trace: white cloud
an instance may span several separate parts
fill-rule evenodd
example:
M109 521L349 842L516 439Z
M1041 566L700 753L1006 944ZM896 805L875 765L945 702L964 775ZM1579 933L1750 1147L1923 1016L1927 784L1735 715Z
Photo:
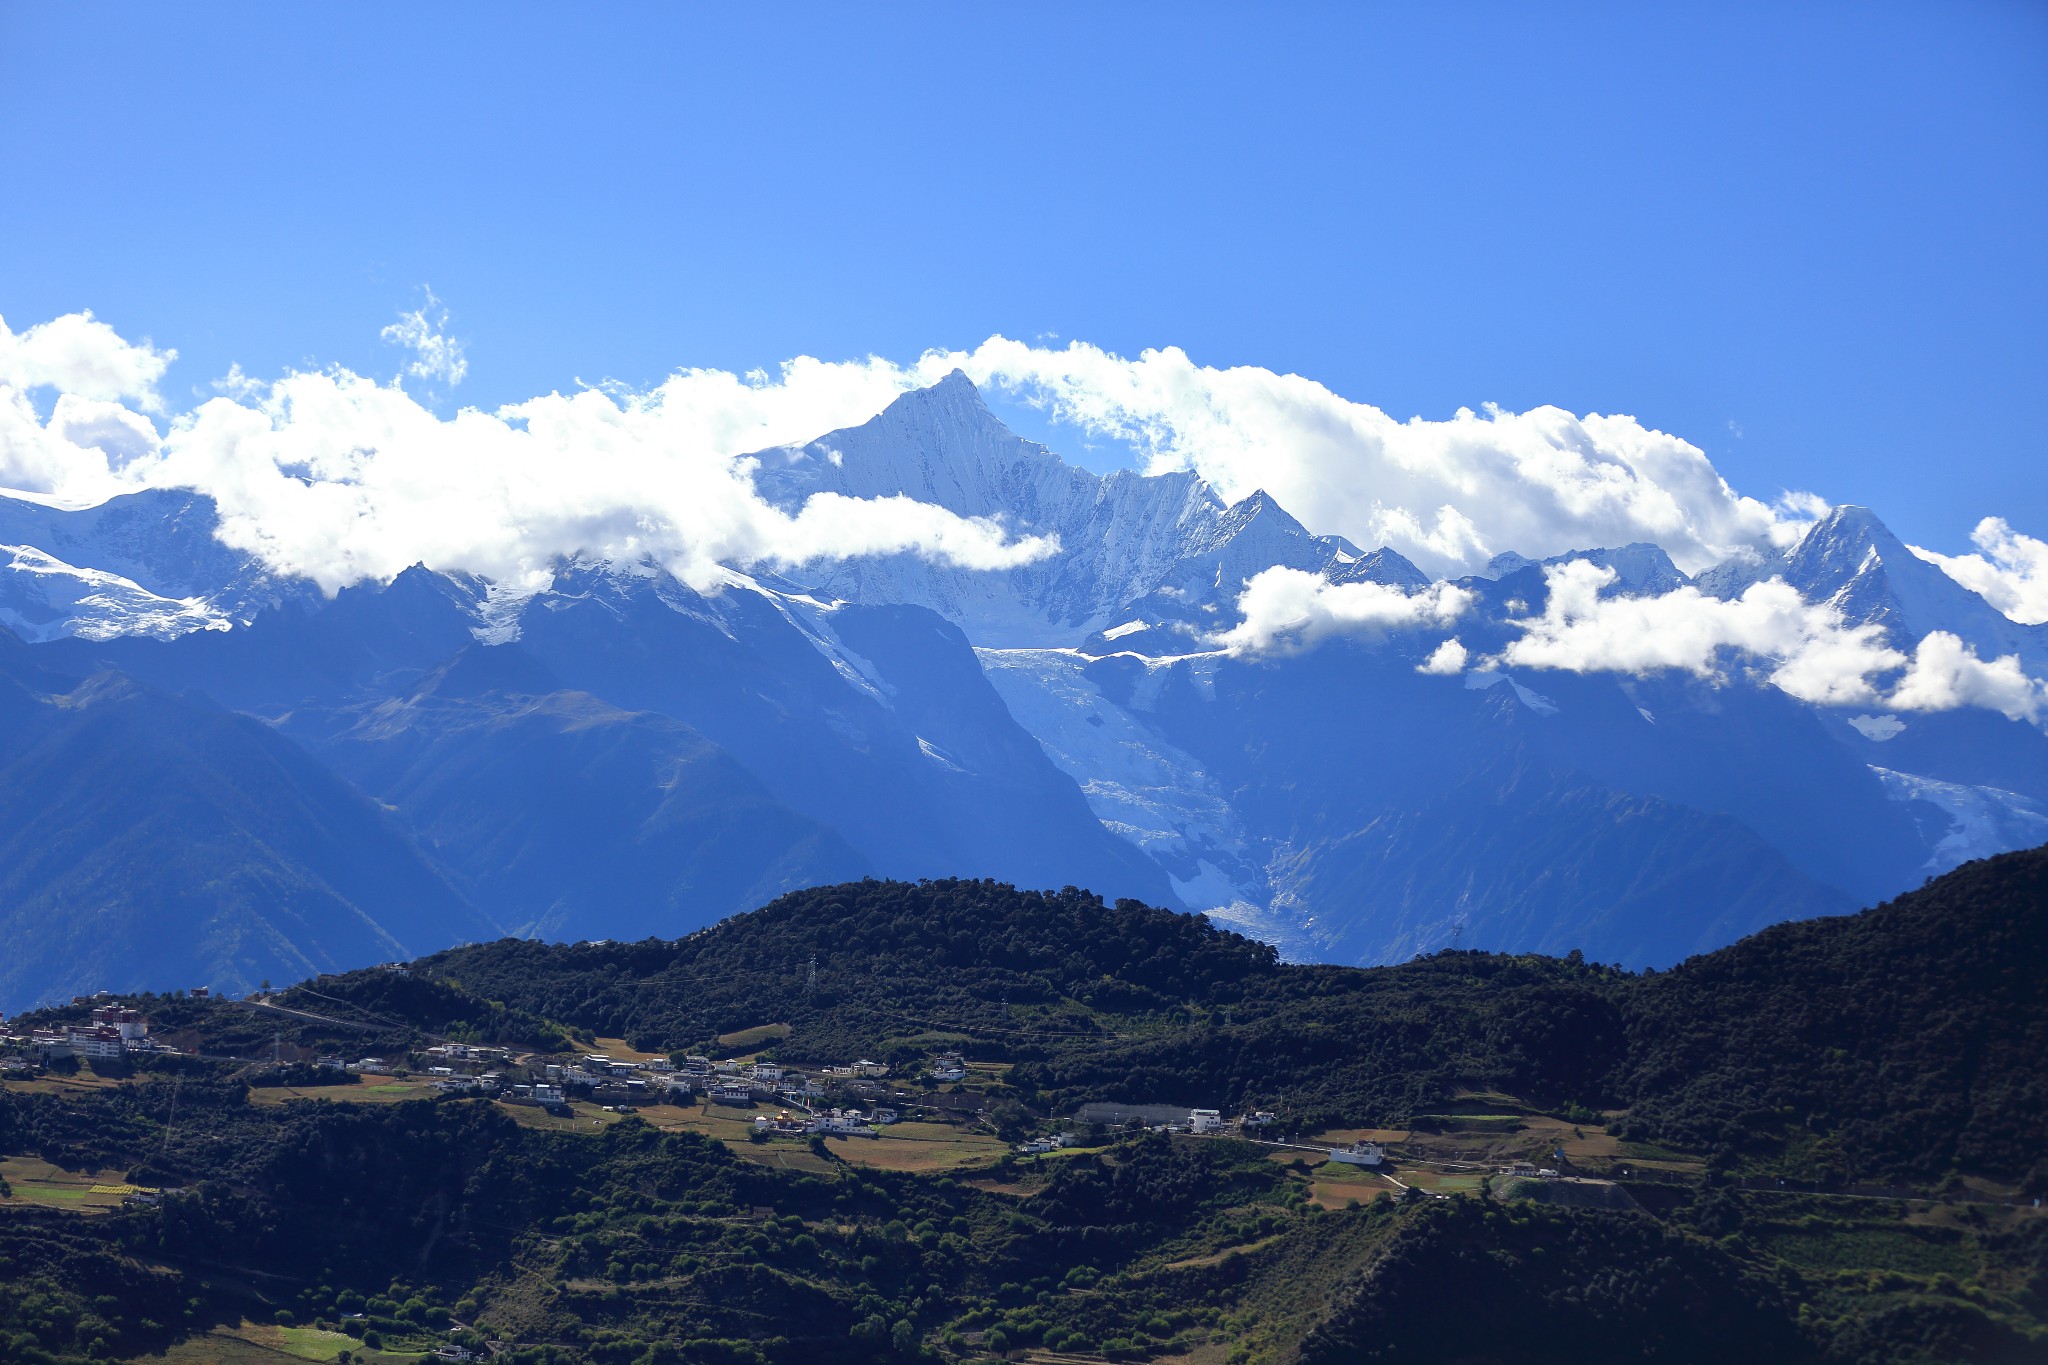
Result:
M416 561L533 586L564 556L656 561L701 588L718 583L720 564L785 566L847 555L910 552L976 568L1003 568L1054 553L1056 542L903 498L816 497L791 516L755 496L746 453L866 419L915 381L908 372L882 362L791 362L775 377L686 370L650 393L553 393L489 413L466 408L444 419L403 391L342 370L291 374L266 385L234 370L217 397L173 418L161 440L151 422L105 394L150 401L169 353L130 346L82 314L8 337L0 389L0 483L66 504L88 504L147 485L192 487L214 496L221 512L221 538L283 572L304 575L329 590L363 579L387 579ZM73 382L87 393L59 392L47 420L40 419L26 389Z
M311 577L329 589L366 578L386 579L416 561L532 585L545 580L549 563L563 554L659 563L700 588L719 581L719 564L790 566L819 558L910 551L976 568L1006 567L1052 553L1052 541L1011 538L1004 528L904 498L862 500L820 495L791 517L756 497L742 450L764 429L778 430L817 398L767 385L732 388L696 375L680 376L651 395L621 400L593 390L534 399L490 414L467 408L443 420L401 391L347 373L288 375L254 404L215 398L174 424L151 480L208 490L221 504L223 539L286 571Z
M1921 639L1905 675L1886 703L1894 709L1913 711L1939 711L1965 706L1977 706L1999 711L2013 720L2038 721L2048 709L2048 684L2026 676L2015 654L1984 662L1970 646L1952 633L1936 631Z
M467 363L461 342L445 334L449 313L429 288L424 304L418 309L400 314L400 321L382 328L381 337L386 343L406 347L415 352L415 358L404 367L404 375L453 388L461 382L467 371Z
M1714 599L1689 586L1658 596L1601 596L1599 592L1616 578L1614 571L1579 559L1545 569L1549 597L1542 615L1513 622L1525 633L1502 649L1501 664L1579 672L1612 671L1641 675L1676 669L1720 683L1738 661L1795 697L1822 705L1877 704L1881 696L1872 678L1906 664L1905 656L1885 645L1881 625L1848 625L1832 604L1809 604L1781 578L1755 584L1734 600Z
M1416 670L1421 673L1440 676L1451 676L1462 672L1469 658L1469 650L1455 637L1443 641Z
M1721 684L1739 666L1800 700L1822 705L1880 706L1894 710L1931 711L1981 705L2016 719L2037 720L2048 711L2048 685L2026 676L2016 655L1985 662L1961 639L1945 632L1930 633L1910 657L1885 644L1883 628L1876 624L1849 625L1832 603L1809 603L1780 578L1754 584L1735 600L1713 599L1688 586L1654 597L1602 597L1599 592L1615 578L1613 570L1577 560L1545 569L1549 599L1541 616L1511 622L1525 633L1502 650L1497 663L1530 668L1643 675L1675 669ZM1903 669L1903 675L1886 691L1886 680Z
M1372 582L1332 584L1317 574L1278 566L1262 571L1248 580L1238 600L1241 623L1215 637L1215 643L1236 655L1284 652L1305 648L1332 634L1373 635L1414 626L1446 624L1461 615L1474 599L1470 592L1443 582L1410 594L1396 587Z
M177 352L156 349L147 341L132 344L87 311L59 317L15 334L0 317L0 388L27 390L48 387L80 398L104 401L133 400L146 412L162 410L156 385Z
M1979 594L2007 616L2020 624L2048 623L2048 542L2016 532L2004 519L1988 516L1976 526L1971 538L1981 553L1951 557L1914 546L1913 553L1943 569L1950 577Z
M1089 433L1128 441L1147 454L1153 469L1191 468L1231 500L1263 487L1315 531L1341 533L1365 548L1387 543L1437 574L1477 571L1494 554L1511 549L1536 558L1635 541L1656 542L1690 573L1747 549L1790 544L1811 518L1812 496L1801 494L1774 507L1733 492L1697 447L1624 416L1576 415L1551 406L1520 413L1463 410L1447 421L1395 420L1380 409L1340 397L1313 380L1251 367L1219 369L1197 365L1179 348L1144 351L1133 361L1078 342L1054 351L996 337L972 351L925 358L924 367L960 365L976 382L1001 386Z
M1125 359L1076 343L1054 350L995 337L968 353L931 352L914 362L791 360L772 374L685 369L649 392L583 390L442 417L402 390L338 369L263 382L233 370L214 397L156 431L157 385L174 353L130 342L84 313L13 334L0 322L0 483L81 504L145 485L193 486L219 501L224 540L330 589L423 562L537 586L564 555L656 561L699 587L719 582L718 565L789 565L851 555L907 551L977 568L1003 568L1055 552L1055 544L904 498L817 498L790 516L756 496L747 455L864 421L902 393L960 367L1092 431L1136 441L1158 467L1192 466L1233 498L1262 485L1313 526L1368 544L1389 543L1438 571L1473 567L1501 548L1537 555L1640 539L1662 544L1685 568L1791 537L1826 504L1794 494L1772 507L1734 494L1696 448L1623 417L1576 417L1553 408L1402 423L1297 376L1198 367L1176 349ZM1779 583L1759 584L1731 603L1686 590L1659 598L1600 599L1597 569L1564 565L1545 610L1503 654L1516 666L1644 672L1673 667L1716 678L1738 663L1808 701L1885 706L1877 680L1909 664L1870 627L1853 627ZM1469 609L1471 595L1443 584L1417 594L1274 568L1253 578L1239 603L1244 620L1217 641L1237 653L1295 650L1327 635L1449 626ZM2039 688L2004 662L1960 659L1923 644L1895 706L1980 704L2029 715ZM2042 580L2037 543L1988 521L1964 567L2028 603ZM445 386L461 379L463 360L432 297L390 333L417 356L407 373ZM1441 642L1421 667L1451 673L1471 661L1464 643ZM41 418L30 390L57 390Z

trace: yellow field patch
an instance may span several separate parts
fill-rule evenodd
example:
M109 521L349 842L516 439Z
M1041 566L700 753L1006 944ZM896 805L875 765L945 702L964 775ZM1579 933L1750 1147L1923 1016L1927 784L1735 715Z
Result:
M1284 1234L1276 1233L1245 1244L1226 1247L1211 1253L1166 1263L1163 1268L1169 1270L1189 1269L1219 1264L1239 1255L1260 1250L1281 1240Z
M262 1105L276 1105L299 1099L324 1100L347 1103L395 1103L418 1099L435 1099L439 1095L428 1078L363 1075L357 1084L342 1083L329 1085L254 1087L249 1091L250 1103Z
M1332 1147L1348 1146L1358 1142L1369 1141L1385 1145L1408 1141L1412 1135L1408 1129L1340 1128L1327 1130L1302 1140L1305 1145L1318 1145Z
M654 1105L637 1110L640 1116L658 1127L694 1131L730 1144L746 1142L754 1130L753 1119L758 1116L772 1117L785 1112L801 1117L801 1111L789 1110L787 1106L756 1104L742 1106L714 1104L707 1100L699 1100L687 1105Z
M102 1213L120 1207L126 1196L140 1188L127 1183L125 1173L117 1171L69 1172L33 1156L0 1157L0 1177L5 1179L11 1193L0 1200L0 1205L36 1205L86 1213Z
M828 1138L825 1145L836 1156L850 1164L879 1169L916 1172L951 1170L990 1164L1007 1151L1007 1144L993 1135L967 1132L938 1124L900 1124L879 1130L876 1138Z
M419 1352L376 1352L363 1349L360 1342L341 1333L309 1327L282 1327L245 1321L235 1327L222 1327L173 1345L164 1352L135 1358L131 1365L255 1365L283 1365L287 1362L331 1362L345 1351L354 1352L355 1358L373 1365L377 1362L417 1361L423 1358Z
M769 1042L787 1038L793 1030L788 1023L770 1023L735 1031L718 1036L717 1041L721 1047L736 1049L752 1049L761 1047Z
M646 1061L666 1056L668 1054L653 1052L643 1052L633 1049L624 1039L599 1037L594 1040L594 1051L614 1060L631 1062Z
M498 1108L521 1126L545 1131L594 1133L624 1120L628 1115L603 1111L600 1106L584 1101L572 1101L568 1106L572 1112L566 1117L551 1114L541 1106L528 1104L498 1104Z
M1390 1198L1398 1193L1398 1187L1387 1177L1369 1169L1328 1161L1312 1173L1310 1189L1311 1200L1325 1209L1343 1209L1354 1201L1362 1206L1380 1198Z
M87 1091L98 1090L125 1084L125 1080L99 1076L82 1070L74 1076L48 1074L25 1080L10 1079L0 1083L7 1093L62 1095L74 1095Z
M1440 1172L1422 1168L1402 1168L1396 1177L1403 1182L1427 1193L1438 1194L1478 1194L1485 1172Z
M732 1144L731 1148L735 1155L754 1164L779 1170L798 1171L815 1175L826 1175L832 1172L833 1164L809 1149L786 1141L775 1141L761 1144Z

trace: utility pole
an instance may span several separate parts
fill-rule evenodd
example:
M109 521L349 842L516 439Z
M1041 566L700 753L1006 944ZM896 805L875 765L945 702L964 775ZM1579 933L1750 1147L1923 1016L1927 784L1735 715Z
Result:
M817 964L817 958L814 951L809 957L806 991L806 1000L809 1001L815 995Z
M169 1111L160 1145L160 1152L167 1149L169 1139L175 1122L176 1106L182 1082L182 1077L174 1077L173 1088Z

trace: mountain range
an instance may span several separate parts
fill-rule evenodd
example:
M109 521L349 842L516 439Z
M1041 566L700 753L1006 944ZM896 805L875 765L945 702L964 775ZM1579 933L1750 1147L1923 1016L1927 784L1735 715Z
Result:
M1095 475L1010 432L957 372L859 426L753 456L759 493L791 512L815 493L907 497L1058 540L1058 552L1012 570L967 570L911 554L866 556L779 574L733 567L711 588L693 588L654 564L567 559L538 592L427 564L329 595L223 543L207 496L158 488L75 510L23 494L0 506L0 929L17 949L0 968L0 1008L90 989L207 984L231 991L510 932L565 939L676 936L796 888L862 877L986 876L1208 912L1299 959L1376 964L1455 944L1664 966L1779 921L1847 911L1982 855L2048 841L2048 736L1984 708L1902 714L1807 704L1755 677L1423 668L1446 632L1392 627L1259 654L1222 648L1246 580L1275 566L1408 595L1444 590L1399 553L1313 533L1262 492L1229 504L1192 473ZM1898 541L1868 509L1839 507L1783 552L1686 575L1655 545L1592 547L1576 555L1614 572L1603 594L1732 596L1774 577L1907 652L1931 630L2042 672L2048 628L2017 624ZM1453 586L1470 601L1456 632L1474 661L1497 654L1548 601L1550 562L1505 553Z

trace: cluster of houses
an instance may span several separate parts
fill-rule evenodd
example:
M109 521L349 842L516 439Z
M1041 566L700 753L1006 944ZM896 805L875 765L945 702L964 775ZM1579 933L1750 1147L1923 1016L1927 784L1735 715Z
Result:
M753 1121L754 1131L770 1136L804 1137L809 1136L878 1137L877 1128L898 1122L896 1110L880 1107L867 1111L834 1107L827 1111L794 1115L786 1110L773 1117L757 1116Z
M435 1089L448 1094L480 1094L511 1102L529 1102L549 1107L566 1103L570 1095L621 1109L667 1103L684 1103L700 1096L712 1103L752 1109L761 1104L786 1104L803 1115L784 1124L764 1116L756 1123L770 1133L870 1134L875 1126L896 1121L896 1112L875 1103L886 1098L887 1065L867 1060L806 1072L767 1061L717 1060L693 1053L677 1061L664 1057L625 1059L595 1053L536 1066L525 1079L511 1079L504 1070L514 1059L506 1049L446 1043L425 1050L419 1058ZM353 1063L326 1057L321 1064L363 1073L387 1073L395 1069L382 1058L365 1058ZM826 1112L818 1107L829 1098L862 1103ZM964 1076L964 1065L957 1057L936 1059L933 1070L944 1072L951 1061Z
M1226 1120L1221 1111L1210 1108L1191 1108L1162 1104L1129 1104L1110 1102L1091 1102L1082 1105L1076 1115L1081 1121L1106 1127L1142 1126L1154 1132L1212 1135L1235 1132L1249 1137L1274 1126L1278 1120L1274 1113L1261 1110L1248 1111L1234 1120Z
M134 1053L173 1051L149 1037L148 1021L137 1009L115 1002L95 1005L88 1020L67 1022L62 1028L33 1030L25 1042L43 1063L62 1057L78 1057L95 1060L119 1059Z
M1030 1139L1018 1145L1015 1150L1020 1154L1034 1155L1063 1149L1073 1144L1074 1135L1070 1133L1059 1133Z

